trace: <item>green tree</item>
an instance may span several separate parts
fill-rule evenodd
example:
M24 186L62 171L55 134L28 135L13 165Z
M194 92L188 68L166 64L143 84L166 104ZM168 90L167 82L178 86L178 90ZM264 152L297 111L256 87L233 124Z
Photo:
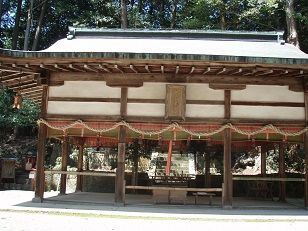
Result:
M17 110L12 108L13 103L14 93L11 91L7 90L3 88L0 88L0 127L12 127L10 128L19 127L36 126L36 122L38 118L39 109L37 105L31 100L27 98L23 98L23 103L21 109Z

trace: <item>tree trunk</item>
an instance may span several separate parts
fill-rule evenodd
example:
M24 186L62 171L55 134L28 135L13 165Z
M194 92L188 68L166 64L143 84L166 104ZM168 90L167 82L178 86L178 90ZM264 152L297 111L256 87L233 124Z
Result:
M17 45L19 30L19 25L21 14L22 0L18 0L16 14L15 19L15 23L13 32L12 43L12 49L15 50L17 49Z
M121 0L121 27L122 29L126 29L128 26L127 10L126 0Z
M165 0L161 0L160 3L159 13L159 17L160 27L162 28L166 25L164 25L165 9Z
M34 0L30 0L30 3L28 11L27 24L25 33L24 46L24 50L28 50L29 37L30 33L30 28L32 23L33 3Z
M143 13L143 1L141 0L139 0L138 7L138 9L139 13Z
M33 51L37 50L37 46L40 34L43 21L45 14L45 13L47 6L47 0L45 0L43 3L41 10L38 24L36 30L35 36L32 47L32 51Z
M225 13L223 12L221 13L220 22L221 30L226 30L226 26Z
M3 0L0 0L0 30L1 28L1 24L2 12Z
M176 24L177 8L178 0L173 0L172 3L173 3L172 6L172 15L170 28L174 29Z
M286 0L286 4L285 8L286 14L287 32L288 32L287 38L287 42L291 44L292 44L298 48L299 48L299 43L297 31L295 18L294 17L295 13L294 8L294 0Z

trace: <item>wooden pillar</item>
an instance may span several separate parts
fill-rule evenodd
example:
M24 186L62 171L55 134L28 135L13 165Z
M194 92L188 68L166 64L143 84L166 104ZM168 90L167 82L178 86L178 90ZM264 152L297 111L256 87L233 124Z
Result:
M83 159L84 143L84 139L82 138L81 137L78 141L78 155L77 166L77 170L78 172L82 172L83 170ZM83 180L83 176L81 175L77 175L77 179L76 190L78 192L82 191Z
M124 205L125 199L125 156L126 134L126 127L122 125L121 125L119 129L118 153L117 164L115 183L115 203L119 205ZM123 121L126 117L127 113L127 103L128 89L126 88L121 88L120 114Z
M205 161L204 168L205 166L205 185L203 186L207 187L210 187L211 183L210 174L210 153L206 153L204 157Z
M261 148L261 174L264 178L266 175L266 161L267 153L267 149L265 145L262 145Z
M38 136L37 156L36 167L36 179L35 186L36 184L35 191L35 197L33 198L33 202L43 202L44 194L45 178L44 169L45 149L46 140L47 132L47 127L44 123L39 125Z
M167 162L166 164L165 173L168 177L170 174L171 165L172 155L172 140L169 141L168 152Z
M69 137L65 135L63 139L62 148L62 153L61 170L63 171L67 171L68 158L69 152L68 154L69 144ZM61 174L60 181L60 195L64 195L66 192L66 186L67 174Z
M227 128L228 129L225 129L223 133L224 143L224 156L223 160L224 162L223 189L222 200L222 204L224 208L232 208L233 192L232 172L231 169L231 150L232 136L231 129ZM225 97L224 95L225 101L225 106L224 110L225 114L225 119L230 119L231 117L231 91L229 90L225 90Z
M38 133L38 137L37 156L36 167L35 190L35 194L33 199L31 200L34 202L43 202L44 195L45 181L44 165L45 153L45 149L47 134L47 126L44 124L40 124L39 127ZM46 118L47 110L48 88L48 86L43 86L43 89L41 107L40 118L44 119Z
M285 178L285 158L284 151L285 145L282 143L280 143L279 146L279 177L281 178ZM286 182L284 181L279 181L279 201L285 201L286 199Z
M307 131L304 135L304 142L305 160L305 175L304 192L304 205L307 210L308 208L308 133ZM308 92L306 88L305 89L304 97L305 105L305 122L306 128L308 125Z
M305 175L304 192L304 205L307 210L308 208L308 133L307 131L304 135L304 143L305 159Z

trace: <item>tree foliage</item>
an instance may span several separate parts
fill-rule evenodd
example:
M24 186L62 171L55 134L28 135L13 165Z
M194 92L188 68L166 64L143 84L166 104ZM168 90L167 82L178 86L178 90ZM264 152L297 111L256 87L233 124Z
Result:
M2 88L0 88L0 127L25 127L33 125L35 125L38 118L38 113L39 111L38 106L29 99L25 98L23 99L23 103L21 109L17 110L12 108L14 95L13 92Z
M44 49L66 35L69 26L97 28L120 28L123 14L127 14L128 23L127 24L128 28L167 29L212 29L235 30L260 31L272 31L281 30L288 32L287 27L286 12L287 0L159 0L150 1L145 0L34 0L29 46L34 48L33 43L38 36L37 29L41 22L41 27L37 49ZM0 32L2 44L5 48L12 48L12 41L16 16L17 12L18 0L12 1L6 0L2 0L1 11L1 30ZM306 35L308 34L308 0L291 0L294 7L294 14L290 15L295 19L300 44L303 51L308 52L308 39ZM18 31L17 49L22 49L25 37L24 32L26 28L27 14L30 0L23 0ZM45 12L41 12L44 8L44 4L46 4ZM126 9L120 6L126 3ZM43 13L43 20L39 20Z

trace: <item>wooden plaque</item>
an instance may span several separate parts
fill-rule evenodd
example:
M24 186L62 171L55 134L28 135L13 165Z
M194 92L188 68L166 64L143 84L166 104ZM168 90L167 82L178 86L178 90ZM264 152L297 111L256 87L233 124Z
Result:
M166 91L165 112L165 119L175 121L181 121L185 120L186 99L186 86L182 85L167 85L166 87Z

